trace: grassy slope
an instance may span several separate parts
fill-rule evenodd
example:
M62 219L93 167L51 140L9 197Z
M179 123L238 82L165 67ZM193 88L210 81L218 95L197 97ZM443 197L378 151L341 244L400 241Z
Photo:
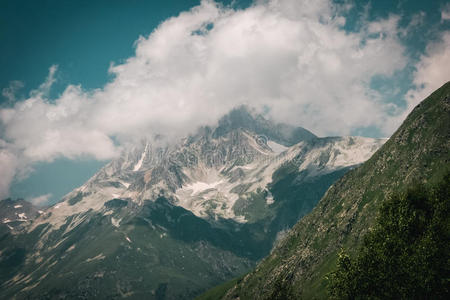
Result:
M326 298L324 275L334 268L339 249L344 247L352 251L362 242L362 237L373 224L379 206L383 199L394 191L402 190L415 181L434 183L450 168L450 81L436 91L414 109L402 125L382 148L360 167L349 172L330 188L314 210L295 225L289 235L257 268L229 290L224 298L257 299L273 298L273 293L281 288L292 290L294 297L308 299Z

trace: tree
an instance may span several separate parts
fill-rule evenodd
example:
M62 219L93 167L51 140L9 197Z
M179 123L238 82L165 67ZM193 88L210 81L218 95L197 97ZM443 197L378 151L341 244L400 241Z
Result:
M421 184L415 186L402 193L395 194L382 204L373 230L366 234L362 246L352 260L343 250L339 255L336 272L328 273L330 297L336 299L440 299L449 298L450 274L450 173L434 188L428 188Z

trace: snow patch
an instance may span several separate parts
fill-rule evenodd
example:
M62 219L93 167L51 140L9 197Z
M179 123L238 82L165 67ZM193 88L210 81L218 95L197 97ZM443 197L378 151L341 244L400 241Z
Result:
M56 260L48 266L47 269L48 270L57 264L58 260Z
M130 243L132 243L132 242L128 236L125 236L126 240Z
M47 277L49 273L45 273L45 274L41 276L38 280L39 282L46 278Z
M103 270L102 272L98 272L94 273L94 278L103 278L105 273Z
M75 249L76 245L75 247L76 244L74 244L65 251L68 252L69 252Z
M75 228L84 221L87 217L85 214L80 214L75 216L67 227L64 233L64 234L69 232Z
M271 148L274 153L281 153L287 150L289 148L285 146L277 143L273 141L269 140L267 143L267 145Z
M266 204L269 205L273 204L274 203L274 199L272 194L269 190L268 193L266 197Z
M120 180L118 181L128 189L130 185L130 183Z
M333 141L312 149L305 155L304 160L299 167L299 171L306 170L310 170L310 176L315 176L328 173L342 168L360 164L369 159L377 149L379 149L386 140L357 137L344 137L337 140Z
M48 248L48 250L52 250L57 248L58 247L66 240L67 240L68 236L66 236L66 237L60 240L54 245Z
M94 257L86 259L85 263L86 262L89 263L89 262L97 260L102 260L106 258L103 254L104 253L100 253L100 254Z
M221 179L220 181L212 182L213 183L200 182L196 182L192 184L186 186L185 189L190 190L192 190L191 196L199 194L199 193L210 189L214 189L215 187L223 182Z
M260 154L267 155L271 154L264 151L263 150L254 137L253 137L246 132L244 130L243 135L247 137L248 139L249 144L253 147L252 148L259 152Z
M107 188L96 190L96 192L85 196L83 200L71 206L66 200L71 198L78 193L78 189L63 198L63 201L52 207L47 210L46 213L40 215L32 224L28 229L29 233L41 224L49 223L51 227L50 231L56 230L66 223L68 217L78 214L82 215L86 217L88 216L89 211L102 211L105 202L111 199L111 194L116 188L107 187Z
M118 228L119 226L120 228L120 225L121 219L116 219L113 217L111 217L111 221L112 225Z
M18 219L24 220L22 219L27 219L27 217L25 213L21 213L16 215L20 218Z
M24 207L21 205L15 205L14 208L16 209Z
M199 217L218 216L235 219L234 212L232 208L239 196L231 191L238 183L230 183L227 178L222 175L219 171L213 168L211 169L201 168L189 174L186 170L186 174L193 179L193 183L184 186L176 191L178 201L177 205L189 210L197 216Z
M148 147L148 143L147 142L144 150L139 161L138 161L134 167L133 171L138 171L142 166L142 164L146 156L147 151Z
M234 166L231 168L222 168L223 170L218 172L214 169L210 169L203 167L196 171L185 171L186 175L191 178L193 183L184 186L176 191L178 201L177 205L189 210L197 216L203 218L208 217L232 219L240 223L248 222L243 215L236 215L233 208L239 197L255 191L259 188L264 189L272 180L272 174L281 164L295 156L288 151L278 154L271 151L267 153L257 150L264 155L257 154L252 163L242 166ZM235 168L243 170L243 174L236 180L231 180L230 174Z
M248 165L240 166L238 166L236 167L244 170L254 170L256 168L256 164L246 164Z
M22 289L21 291L24 292L28 291L35 288L39 283L40 282L36 282L35 284L28 286Z

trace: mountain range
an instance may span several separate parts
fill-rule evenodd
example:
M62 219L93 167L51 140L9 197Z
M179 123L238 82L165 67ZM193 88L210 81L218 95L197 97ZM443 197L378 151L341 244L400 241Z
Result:
M368 159L384 144L386 140L357 137L317 137L306 129L273 122L245 107L238 107L222 118L215 127L201 127L196 133L172 143L166 143L157 137L143 140L129 147L80 187L67 194L60 202L48 208L36 209L27 202L8 199L0 202L5 209L0 210L0 298L33 299L97 298L102 299L126 298L135 299L191 299L207 289L249 271L260 260L286 243L284 236L292 236L289 230L296 222L311 211L330 186L342 176Z

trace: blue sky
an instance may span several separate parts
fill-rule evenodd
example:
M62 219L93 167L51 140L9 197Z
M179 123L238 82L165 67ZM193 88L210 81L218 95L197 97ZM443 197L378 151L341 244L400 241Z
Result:
M190 1L60 1L35 1L4 0L0 4L0 81L2 118L0 122L0 167L4 173L0 183L1 195L55 201L75 187L81 185L133 138L142 138L135 133L158 131L172 135L199 125L196 120L211 124L232 106L244 103L257 106L271 107L272 117L305 127L320 135L360 135L378 137L389 136L412 106L430 91L449 79L441 63L447 61L450 5L445 1L337 1L333 3L326 1L271 1L224 1L219 8L210 2ZM130 81L138 96L147 96L121 107L128 95ZM95 121L73 133L73 128L86 121L82 116L95 110ZM176 28L198 26L199 37L186 36ZM56 132L59 140L43 144L34 137L51 137ZM210 77L199 74L195 63L202 65L207 74L221 68ZM320 92L307 81L322 82L326 88ZM26 111L20 105L28 102L41 109ZM118 111L137 120L133 122L116 117ZM248 35L241 36L238 29L247 26L252 30ZM354 73L355 77L338 75L343 69ZM298 64L298 69L287 72L282 71L293 64ZM213 108L205 113L199 112L207 103ZM72 142L77 145L92 142L92 147L75 147ZM75 107L78 111L69 117L67 111ZM364 55L362 61L354 61L354 56ZM109 118L125 125L110 124ZM50 122L41 122L42 116L50 118ZM151 34L161 24L158 34ZM115 103L116 96L125 100ZM372 117L364 116L370 110ZM149 112L142 115L143 107ZM155 100L157 94L164 98Z
M21 92L23 96L40 85L48 74L49 67L55 64L59 65L58 81L52 92L56 94L61 91L69 84L80 84L87 89L102 87L110 78L107 71L111 62L119 62L135 54L133 44L140 35L148 35L160 23L166 19L199 4L197 0L140 1L108 0L93 1L85 0L45 0L41 1L25 0L8 0L0 2L0 24L1 28L0 61L0 90L8 87L11 80L21 80L25 85Z

